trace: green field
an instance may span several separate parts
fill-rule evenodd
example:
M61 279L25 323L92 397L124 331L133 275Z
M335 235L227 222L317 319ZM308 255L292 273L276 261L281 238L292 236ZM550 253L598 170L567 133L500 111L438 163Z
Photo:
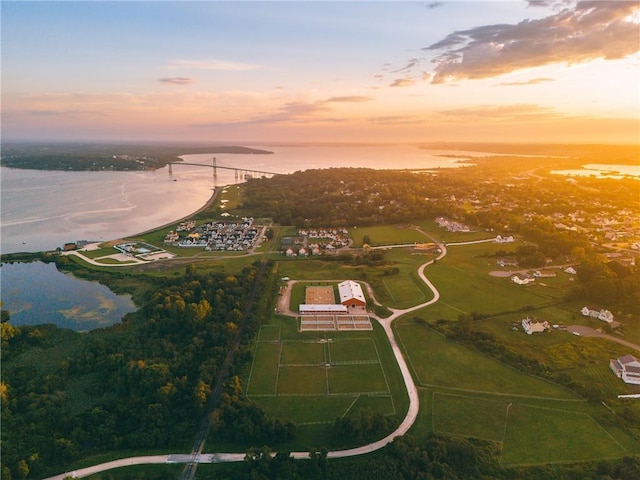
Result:
M246 381L246 392L249 397L263 406L269 414L280 416L301 425L333 422L338 417L348 414L352 415L368 408L390 416L400 412L396 409L405 404L403 385L382 332L362 332L300 333L295 330L295 319L274 319L272 324L262 326L258 336L253 362Z
M506 425L506 432L501 460L504 465L523 464L538 464L560 462L573 462L618 457L629 453L618 441L586 414L565 409L550 409L517 404L510 407Z
M387 225L383 226L360 227L349 230L349 236L353 239L355 246L362 246L364 236L369 236L371 246L391 245L415 243L422 243L432 241L416 229L404 226Z
M409 363L420 385L429 386L447 387L462 391L493 393L542 398L577 399L576 395L556 384L534 377L523 374L510 367L473 350L449 340L425 325L405 321L399 324L396 328L399 339L407 354Z
M433 403L432 412L432 427L434 432L449 435L467 436L498 442L503 440L507 407L509 402L503 399L490 399L467 397L451 394L434 392L432 398Z

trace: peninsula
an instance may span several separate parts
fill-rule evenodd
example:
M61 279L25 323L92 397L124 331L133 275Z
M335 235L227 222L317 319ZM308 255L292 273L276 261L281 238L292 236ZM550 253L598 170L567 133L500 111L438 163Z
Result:
M155 144L107 144L51 143L5 142L3 148L0 165L13 168L45 170L96 171L119 171L154 170L164 167L169 163L181 161L180 155L204 153L221 154L273 154L271 151L233 145L211 144L171 144L167 145Z

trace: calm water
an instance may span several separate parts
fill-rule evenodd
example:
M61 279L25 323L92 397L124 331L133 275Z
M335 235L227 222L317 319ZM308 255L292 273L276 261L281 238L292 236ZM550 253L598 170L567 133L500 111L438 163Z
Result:
M153 172L70 172L23 170L0 167L1 209L1 249L3 253L53 250L67 242L82 240L106 241L132 235L171 222L188 215L202 206L210 197L215 186L237 183L234 170L218 169L216 180L211 167L175 165L170 175L167 167ZM203 154L182 156L185 162L210 164L214 155L219 166L260 170L277 173L291 173L298 170L335 167L400 168L433 168L458 166L456 159L436 156L440 154L459 154L471 157L470 153L428 151L409 146L347 147L261 147L276 153L269 155Z
M609 178L613 179L630 178L635 178L640 179L640 165L620 165L598 164L586 164L582 169L562 170L555 170L550 173L559 174L570 176L591 176L599 178Z
M16 326L52 323L60 327L80 331L87 331L119 323L125 314L137 310L129 295L116 295L104 285L94 282L78 279L69 274L60 273L53 263L33 262L25 263L4 264L0 267L3 308L11 313L10 323Z

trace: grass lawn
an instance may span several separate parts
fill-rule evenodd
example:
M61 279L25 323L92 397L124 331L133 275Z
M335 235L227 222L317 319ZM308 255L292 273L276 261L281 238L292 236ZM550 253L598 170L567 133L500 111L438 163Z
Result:
M295 319L282 316L273 316L269 322L261 327L251 369L244 375L247 395L265 408L269 414L288 419L304 426L305 432L311 423L331 423L338 417L345 415L355 415L366 409L392 416L392 420L399 422L406 411L408 401L405 388L397 364L382 328L376 325L373 331L361 332L298 332Z
M538 378L526 375L508 366L470 349L447 339L427 326L403 321L396 328L399 339L408 356L409 362L417 377L419 384L454 388L464 391L473 391L539 397L559 398L564 399L577 398L574 394L557 385Z
M504 430L508 401L503 399L488 399L465 397L452 394L433 392L432 418L433 430L438 434L464 436L500 442L503 440Z
M378 354L373 339L365 338L367 339L353 339L336 342L328 343L329 351L329 362L338 364L342 362L379 362Z
M362 247L364 236L369 236L371 246L394 245L398 244L421 243L432 241L424 235L413 228L405 227L401 227L393 225L386 225L382 226L360 227L359 228L349 229L349 236L353 239L355 247Z
M327 395L328 391L326 367L322 366L300 366L290 367L281 365L278 372L277 391L279 395Z
M286 342L282 344L282 352L280 358L280 366L298 365L302 366L307 365L324 365L326 362L325 344L321 343L299 342Z
M386 394L390 393L381 364L357 364L355 365L341 365L337 367L331 367L328 371L329 394L360 393Z
M254 366L258 364L260 368L252 368L247 388L247 394L275 394L277 385L279 365L279 361L281 350L281 343L259 343L254 354Z
M543 464L557 462L574 462L617 457L627 453L621 445L588 415L567 410L542 408L516 404L510 407L501 461L504 465Z
M259 343L260 342L279 341L281 333L281 327L278 325L265 325L260 328L257 339Z
M299 425L310 423L329 423L342 416L351 408L358 398L358 395L310 396L284 396L260 397L259 402L268 414L280 418L286 418Z

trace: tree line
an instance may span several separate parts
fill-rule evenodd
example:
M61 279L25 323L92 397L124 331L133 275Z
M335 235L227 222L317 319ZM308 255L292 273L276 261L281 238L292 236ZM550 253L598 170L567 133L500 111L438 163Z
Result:
M257 276L259 262L234 275L192 273L174 278L146 279L155 285L145 294L143 303L137 312L126 317L121 324L83 334L56 328L52 325L15 327L8 323L8 314L3 314L2 333L2 479L35 477L63 471L73 461L99 452L133 449L188 449L200 421L207 412L207 402L243 316L247 301L255 291L259 300L246 322L238 351L229 371L234 376L251 358L251 343L259 323L273 308L267 299L275 299L273 275ZM283 422L279 424L238 395L231 404L244 413L252 411L253 430L243 430L244 442L261 442L281 427L289 436L292 426ZM215 426L228 430L234 419L224 419Z

